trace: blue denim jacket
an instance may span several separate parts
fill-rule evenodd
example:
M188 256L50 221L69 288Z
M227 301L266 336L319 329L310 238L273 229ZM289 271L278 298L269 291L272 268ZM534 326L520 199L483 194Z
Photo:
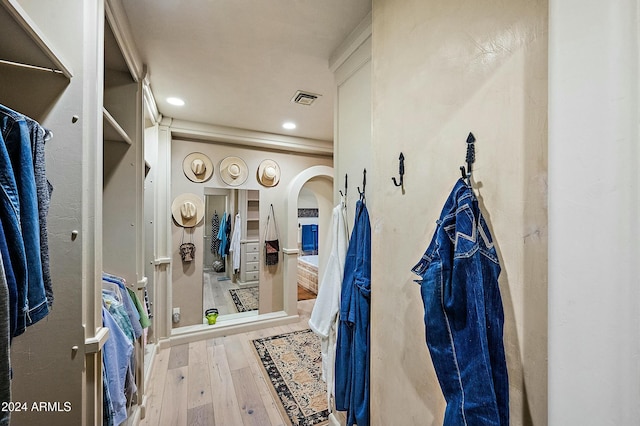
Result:
M351 236L345 261L344 278L342 284L338 333L336 347L335 384L336 410L347 411L347 426L365 426L369 424L370 342L370 305L371 283L371 233L369 216L366 206L362 201L358 201L356 206L355 223Z
M16 326L15 335L21 334L28 325L32 325L46 316L49 311L44 287L41 258L40 231L38 205L31 142L28 124L24 116L0 105L0 130L4 147L4 152L0 153L1 169L1 182L3 189L7 181L7 189L11 203L18 215L20 228L22 235L22 244L18 241L11 241L26 260L27 271L26 278L26 285L18 288L19 313ZM15 218L8 215L8 226L15 227ZM9 174L13 175L14 188L11 187L12 183ZM7 238L17 238L14 236L7 232ZM10 162L10 166L6 164L7 158ZM12 267L17 267L12 261Z
M471 188L461 179L455 185L443 208L434 236L424 255L412 271L423 278L417 281L420 285L425 311L426 342L447 404L444 419L444 426L462 425L509 426L508 377L503 341L504 314L498 283L500 268L498 257L488 226L480 211L476 197Z

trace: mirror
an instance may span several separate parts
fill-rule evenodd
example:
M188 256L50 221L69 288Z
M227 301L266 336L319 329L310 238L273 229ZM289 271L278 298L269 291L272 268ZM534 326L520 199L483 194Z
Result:
M259 256L259 190L206 188L205 193L205 214L206 224L203 235L203 313L216 308L218 316L212 320L216 322L229 319L258 314L260 261ZM235 247L239 247L239 258L234 262L234 253L230 250L236 225L236 214L240 214L240 238Z

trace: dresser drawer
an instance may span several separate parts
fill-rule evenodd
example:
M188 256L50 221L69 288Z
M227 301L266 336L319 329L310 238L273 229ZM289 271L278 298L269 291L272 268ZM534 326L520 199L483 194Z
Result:
M248 272L254 271L258 271L259 269L259 263L257 262L247 262L246 265L245 270Z
M246 282L257 281L259 280L259 272L257 271L253 271L251 272L246 272L245 275L245 280Z
M259 260L259 253L257 252L253 252L249 253L249 251L246 256L246 261L249 262L258 262Z
M247 243L245 244L246 248L246 253L258 253L259 249L259 243L255 242L253 243Z

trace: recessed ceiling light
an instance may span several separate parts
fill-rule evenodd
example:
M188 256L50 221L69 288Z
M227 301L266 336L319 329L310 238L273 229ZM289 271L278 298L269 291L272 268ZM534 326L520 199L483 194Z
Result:
M287 122L283 123L282 127L286 129L291 130L296 128L296 124L292 122Z
M177 106L182 106L186 103L183 100L175 97L170 97L166 99L169 104Z

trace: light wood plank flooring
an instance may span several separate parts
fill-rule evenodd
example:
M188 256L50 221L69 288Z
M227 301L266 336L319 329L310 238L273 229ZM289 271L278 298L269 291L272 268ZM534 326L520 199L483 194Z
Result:
M294 324L186 344L162 350L157 354L148 388L148 399L146 417L139 422L141 426L175 425L204 426L251 426L286 425L270 390L270 385L262 374L260 363L252 348L252 339L306 329L315 300L298 301L300 321Z
M239 285L231 280L218 281L218 277L224 277L226 273L218 273L211 271L205 271L203 274L203 312L210 308L217 308L220 315L234 314L238 312L228 289L238 289Z

